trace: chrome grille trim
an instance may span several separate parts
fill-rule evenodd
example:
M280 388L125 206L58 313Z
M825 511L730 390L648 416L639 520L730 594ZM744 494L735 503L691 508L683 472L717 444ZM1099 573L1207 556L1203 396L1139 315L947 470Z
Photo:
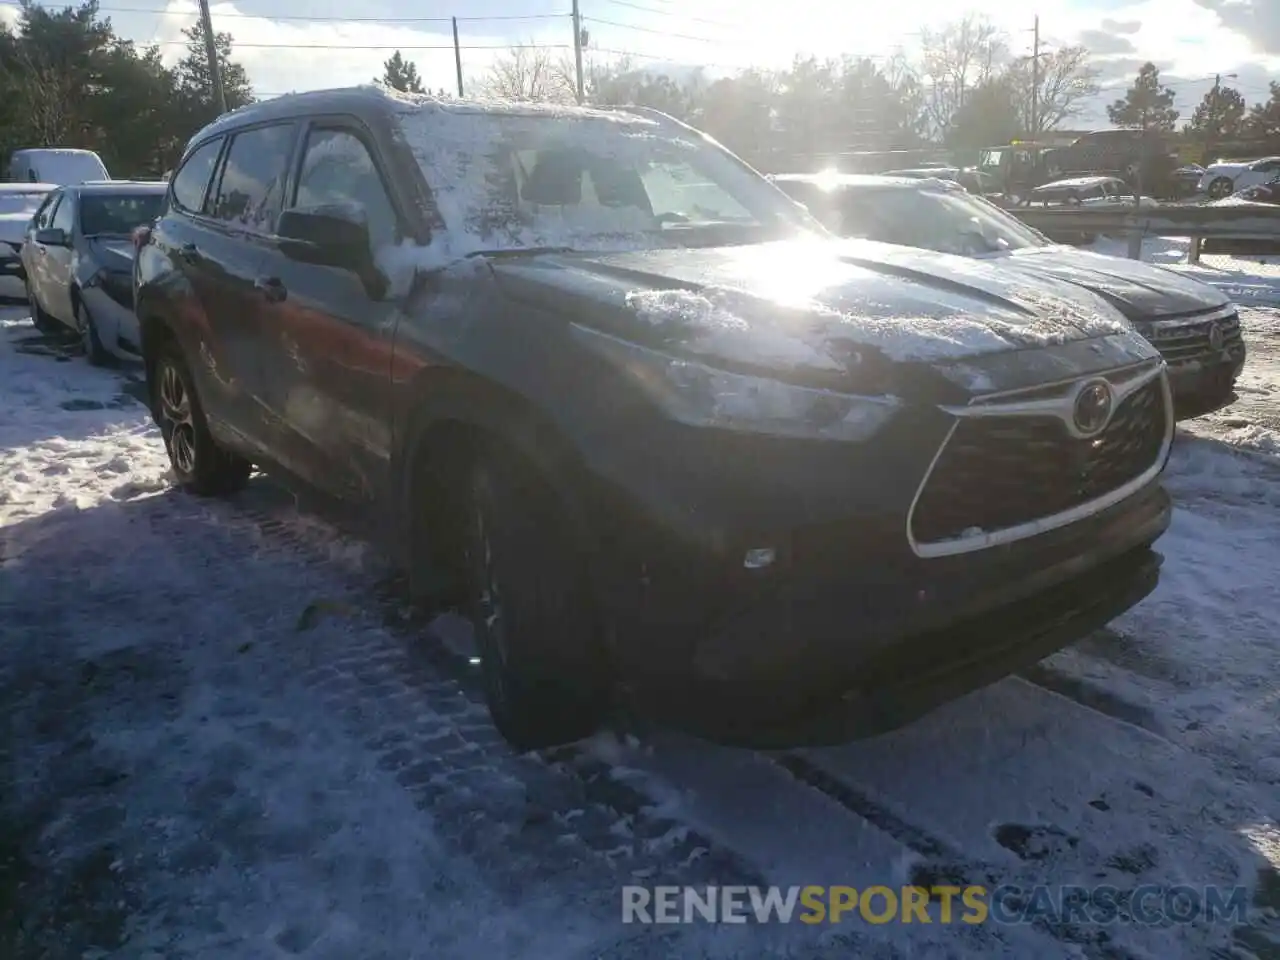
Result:
M1068 526L1108 509L1143 489L1160 475L1168 460L1175 432L1173 400L1165 362L1158 360L1076 379L1056 386L1063 388L1058 396L1045 399L1016 400L1017 396L1044 391L1041 387L976 398L966 406L939 408L956 418L932 459L913 497L906 519L907 539L913 553L923 559L957 556L1012 543ZM1072 414L1076 394L1089 380L1106 379L1116 392L1115 405L1158 377L1163 398L1165 429L1158 457L1145 472L1107 494L1064 511L1010 527L939 541L919 542L913 532L917 506L943 454L963 419L977 417L1053 416L1061 420L1072 435L1076 435Z

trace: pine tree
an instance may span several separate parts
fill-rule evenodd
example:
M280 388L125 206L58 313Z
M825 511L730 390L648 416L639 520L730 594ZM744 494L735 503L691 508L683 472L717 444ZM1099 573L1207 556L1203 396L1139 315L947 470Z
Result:
M1188 135L1204 144L1206 151L1212 151L1218 144L1235 140L1242 134L1247 106L1244 97L1235 89L1216 86L1207 93L1195 110L1185 129Z
M1269 99L1265 102L1256 104L1250 111L1246 123L1246 129L1250 135L1272 141L1280 141L1280 83L1271 80Z
M410 61L405 60L400 51L396 50L392 56L384 62L384 72L381 82L399 91L413 93L424 93L425 91L415 64Z
M1116 101L1107 107L1108 117L1116 126L1149 130L1172 131L1180 114L1173 106L1176 93L1170 88L1160 86L1159 69L1152 63L1148 62L1141 67L1135 80L1123 99Z

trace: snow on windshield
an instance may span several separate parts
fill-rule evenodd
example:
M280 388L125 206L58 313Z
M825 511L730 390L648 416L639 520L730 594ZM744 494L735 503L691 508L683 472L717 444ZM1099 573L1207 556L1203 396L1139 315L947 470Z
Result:
M749 227L784 216L779 200L764 182L695 134L668 128L652 119L613 111L508 103L457 104L426 97L401 96L400 131L433 193L448 234L445 242L454 256L477 250L559 246L593 249L642 249L669 245L663 230L727 224Z

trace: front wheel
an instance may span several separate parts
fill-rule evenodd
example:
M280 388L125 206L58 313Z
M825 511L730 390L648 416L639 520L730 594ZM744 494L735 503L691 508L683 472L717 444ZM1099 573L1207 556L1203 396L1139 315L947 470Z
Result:
M86 357L91 365L103 367L111 365L114 359L103 344L92 316L83 302L77 296L75 309L77 321Z
M54 334L60 332L61 325L41 307L37 298L29 283L25 286L34 327L39 331L46 334Z
M211 434L188 367L177 345L171 342L164 346L156 360L153 377L153 412L161 431L172 468L180 486L200 496L226 496L246 486L252 468L248 461L219 447Z
M466 485L462 540L467 600L480 654L485 692L492 718L501 735L517 750L527 751L565 744L589 736L600 726L608 707L610 691L600 640L600 627L585 565L554 494L529 467L510 456L484 451L473 460Z
M1225 177L1219 177L1212 181L1209 187L1208 193L1211 199L1216 200L1222 199L1232 194L1234 190L1234 185L1232 181Z

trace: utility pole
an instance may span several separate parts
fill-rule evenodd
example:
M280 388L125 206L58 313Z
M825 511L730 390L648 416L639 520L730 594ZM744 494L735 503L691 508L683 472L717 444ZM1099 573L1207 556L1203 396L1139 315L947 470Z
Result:
M199 0L199 6L201 18L213 98L222 113L226 113L228 109L220 71L220 67L212 24L209 4L208 0Z
M574 46L576 81L576 99L579 104L584 102L584 83L582 49L583 45L583 33L579 0L572 0L572 17L574 33Z
M458 22L456 16L452 18L453 41L455 57L457 91L460 98L464 96L462 62L459 39Z
M1037 14L1034 21L1034 33L1032 63L1032 82L1030 128L1029 132L1033 140L1037 140L1039 135L1038 123L1039 119L1040 47L1040 22Z

